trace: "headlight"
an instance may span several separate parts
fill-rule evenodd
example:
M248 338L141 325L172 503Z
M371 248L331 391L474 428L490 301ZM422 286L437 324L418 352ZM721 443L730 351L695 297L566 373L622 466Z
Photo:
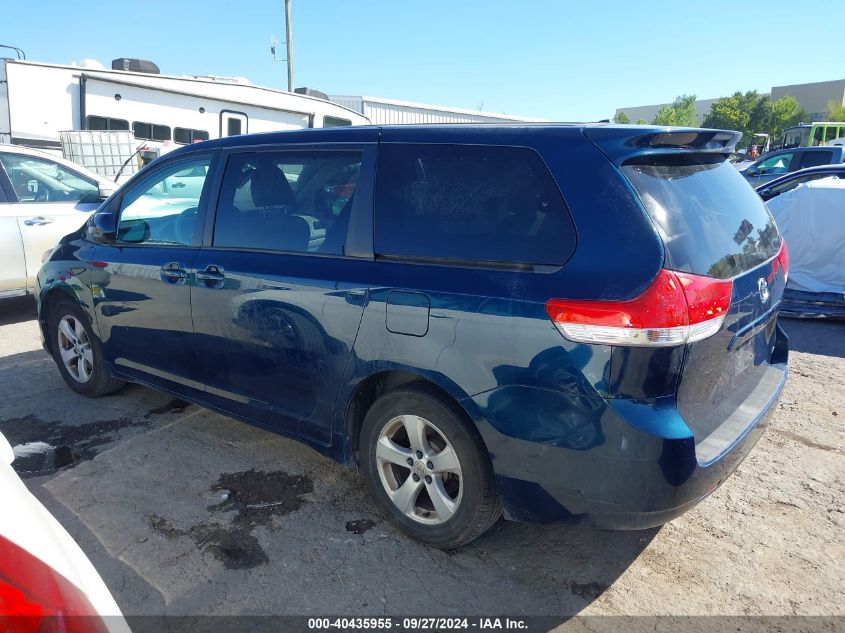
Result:
M43 252L45 253L42 255L41 262L43 264L47 262L55 250L55 247Z

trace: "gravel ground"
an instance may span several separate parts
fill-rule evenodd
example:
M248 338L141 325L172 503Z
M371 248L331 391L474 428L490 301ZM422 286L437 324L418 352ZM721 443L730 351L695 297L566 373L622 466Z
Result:
M0 304L0 429L14 444L41 441L59 448L55 453L38 453L18 464L29 486L84 547L126 614L458 614L827 615L845 615L845 502L843 474L845 399L845 323L783 320L791 341L791 376L770 427L748 459L722 487L692 511L660 529L637 532L609 532L562 527L500 523L489 534L457 552L432 551L401 536L382 520L365 494L361 478L299 444L139 386L130 386L116 395L92 402L65 387L53 363L41 349L30 299Z

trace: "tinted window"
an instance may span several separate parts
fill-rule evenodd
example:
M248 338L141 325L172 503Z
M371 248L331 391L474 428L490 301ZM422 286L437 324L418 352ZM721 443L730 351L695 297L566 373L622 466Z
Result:
M190 144L196 142L208 140L209 134L207 131L201 130L181 128L178 127L174 129L173 139L176 143L185 144Z
M770 187L768 195L766 199L770 199L787 191L789 191L797 187L805 182L826 178L837 178L841 177L835 174L817 173L793 178L779 185Z
M0 154L0 161L8 176L20 203L61 202L96 202L99 198L99 190L97 185L74 172L52 161L31 156L11 154Z
M423 259L441 259L525 265L561 265L574 250L574 227L557 186L537 153L527 148L484 146L383 144L379 151L375 217L375 250L378 255Z
M222 184L215 223L214 246L265 249L333 254L343 254L349 218L361 163L361 155L357 152L324 150L307 152L255 152L232 155L228 160Z
M86 118L88 130L104 130L129 131L129 122L125 120L94 116L89 116Z
M130 243L189 245L194 244L194 231L202 192L210 163L210 158L203 157L182 162L162 168L128 191L122 200L118 232L118 241Z
M802 154L800 168L831 164L833 156L832 151L813 151L811 152L807 151Z
M140 122L133 122L133 132L135 137L139 139L144 139L161 141L170 140L171 138L171 132L170 127L166 126Z
M241 119L229 118L227 122L227 136L240 135L242 130L241 123Z
M738 172L721 157L686 156L647 158L629 162L622 167L623 172L637 191L644 206L654 222L666 247L666 266L672 269L727 279L758 265L775 255L781 243L774 220L759 197Z

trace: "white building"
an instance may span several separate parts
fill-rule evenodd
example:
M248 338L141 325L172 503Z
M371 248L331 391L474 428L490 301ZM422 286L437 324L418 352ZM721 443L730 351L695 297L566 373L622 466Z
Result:
M355 111L368 118L374 125L395 124L467 123L506 122L541 122L545 119L540 119L472 110L368 96L343 96L333 95L328 98L333 102Z

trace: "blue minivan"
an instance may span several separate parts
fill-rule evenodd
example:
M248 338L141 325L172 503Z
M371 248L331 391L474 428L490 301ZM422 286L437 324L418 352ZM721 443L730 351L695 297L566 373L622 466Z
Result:
M185 147L156 160L109 198L83 228L61 240L38 274L39 319L45 345L69 387L88 397L112 393L128 381L141 383L293 438L361 472L383 514L404 533L437 548L454 548L475 539L498 520L561 521L608 528L640 529L665 523L700 501L727 478L759 439L787 377L788 340L776 319L789 268L785 244L763 202L727 160L739 135L728 131L609 125L524 124L358 127L308 130L230 137Z

